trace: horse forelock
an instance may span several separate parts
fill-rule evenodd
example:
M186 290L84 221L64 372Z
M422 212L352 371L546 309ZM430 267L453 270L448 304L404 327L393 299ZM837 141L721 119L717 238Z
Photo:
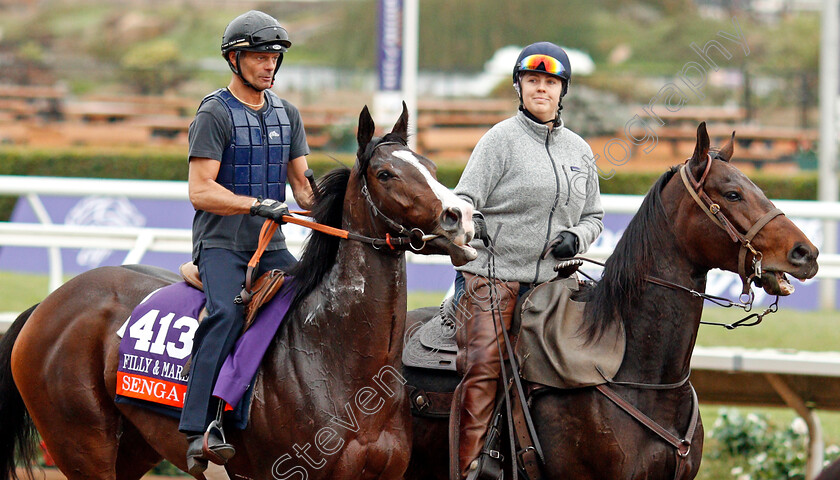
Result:
M640 295L650 269L655 252L654 237L661 233L661 221L665 216L660 192L677 171L677 167L673 167L660 177L645 197L639 209L629 224L610 257L606 262L601 280L585 299L588 303L586 316L588 323L587 335L590 340L596 338L614 322L622 321L626 324L632 317L632 301Z
M357 175L361 177L365 175L375 152L378 147L383 144L398 144L403 146L407 146L407 141L398 134L391 132L382 137L375 137L364 147L360 147L357 153Z

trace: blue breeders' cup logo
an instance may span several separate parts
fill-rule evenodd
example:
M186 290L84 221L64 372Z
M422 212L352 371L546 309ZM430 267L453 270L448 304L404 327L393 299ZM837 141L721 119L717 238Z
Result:
M96 226L121 227L143 227L147 220L126 197L103 197L95 196L82 199L68 212L65 218L65 225ZM99 266L113 251L109 249L85 248L79 251L76 258L77 263L81 266L92 268Z
M271 130L268 135L269 139L273 139L278 137L281 135L275 130Z

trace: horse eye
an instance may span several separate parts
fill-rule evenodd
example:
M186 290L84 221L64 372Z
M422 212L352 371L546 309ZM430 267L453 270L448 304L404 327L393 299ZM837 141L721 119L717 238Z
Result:
M390 172L386 170L381 170L383 171L378 172L376 176L377 178L378 179L382 181L386 181L392 178L393 178L394 175L390 173Z
M725 193L724 197L727 200L733 202L740 201L741 199L741 195L736 192L732 191Z

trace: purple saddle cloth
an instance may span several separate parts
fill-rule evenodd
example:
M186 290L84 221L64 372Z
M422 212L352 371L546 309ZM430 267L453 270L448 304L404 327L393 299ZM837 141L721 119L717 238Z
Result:
M118 361L117 402L144 406L171 416L179 416L188 380L181 376L193 346L193 338L198 325L197 318L205 303L205 294L182 281L156 290L137 306L118 332L121 338ZM290 307L295 291L293 278L288 276L284 284L272 300L262 307L254 322L237 341L231 354L226 358L216 382L213 395L222 399L232 407L243 407L242 399L252 386L254 378L264 355ZM238 425L247 422L247 411L243 408L237 408Z
M289 309L295 293L293 277L286 277L284 284L268 304L262 307L253 323L237 341L233 351L226 359L220 371L219 376L214 388L213 395L224 400L232 407L236 407L252 383L263 357Z

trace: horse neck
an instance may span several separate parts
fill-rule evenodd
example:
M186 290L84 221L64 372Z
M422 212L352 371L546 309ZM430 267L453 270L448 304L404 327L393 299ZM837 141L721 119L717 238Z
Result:
M624 363L616 379L621 380L651 383L672 383L685 378L690 369L690 359L694 348L704 301L680 290L676 290L645 282L642 292L632 303L629 317L625 322L627 343ZM663 216L660 228L662 235L656 235L651 251L656 252L651 260L648 275L699 291L705 292L707 270L694 265L680 249L668 221Z
M318 304L314 310L312 322L321 321L326 328L320 329L318 342L324 345L341 345L345 364L357 362L373 362L372 365L395 365L401 353L406 311L406 276L404 254L377 250L365 243L351 240L341 240L335 264L315 293ZM342 229L370 237L384 236L384 231L378 233L368 207L351 180L345 200Z

